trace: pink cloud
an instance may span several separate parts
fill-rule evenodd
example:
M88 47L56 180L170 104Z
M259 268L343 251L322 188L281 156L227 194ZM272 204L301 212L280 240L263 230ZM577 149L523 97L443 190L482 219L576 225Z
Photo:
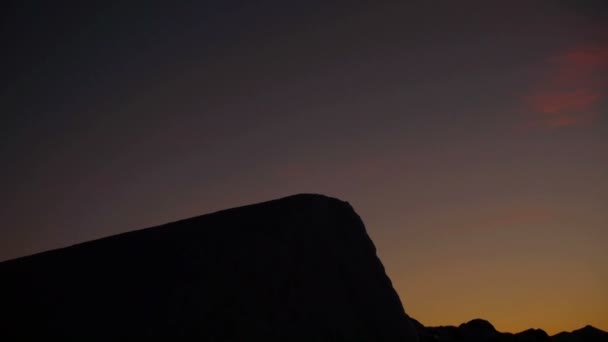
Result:
M548 72L532 89L523 99L529 116L524 127L531 128L543 128L554 129L575 126L592 123L599 115L597 105L607 96L606 81L608 77L608 45L585 45L564 51L548 59Z
M582 88L578 89L556 91L538 92L529 96L528 99L529 104L539 115L548 116L559 117L561 113L570 113L584 110L589 108L599 100L600 96L598 92L589 89Z
M591 45L589 46L584 46L564 52L554 57L553 58L555 62L570 68L577 68L582 71L583 70L591 71L596 68L608 66L608 46L595 46Z

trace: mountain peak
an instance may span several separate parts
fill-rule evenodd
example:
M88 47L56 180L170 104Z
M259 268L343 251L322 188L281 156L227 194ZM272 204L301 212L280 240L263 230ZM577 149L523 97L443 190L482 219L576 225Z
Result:
M174 340L241 341L400 341L417 342L417 336L388 277L360 218L347 202L318 194L301 194L266 202L230 209L145 229L121 234L27 257L0 263L0 341L48 338L90 340L114 340L126 337L163 338Z
M587 325L579 329L575 330L576 331L586 331L603 332L603 331L591 325Z
M477 318L462 324L458 327L465 330L479 332L488 333L492 334L497 332L494 326L488 321L483 319Z
M603 331L590 325L586 325L586 326L580 329L576 330L571 333L576 336L577 336L586 341L593 340L600 340L604 342L608 342L608 332Z

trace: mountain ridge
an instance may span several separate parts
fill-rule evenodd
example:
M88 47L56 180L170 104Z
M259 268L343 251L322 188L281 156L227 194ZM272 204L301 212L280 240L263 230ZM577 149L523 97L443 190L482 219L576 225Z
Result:
M270 201L223 210L158 226L128 232L0 263L0 304L0 341L51 337L90 340L106 340L133 337L153 338L164 337L180 340L198 339L209 341L375 341L418 342L418 337L389 278L361 219L349 203L323 195L301 194Z
M489 321L483 319L477 318L461 324L458 326L447 325L443 326L425 326L414 318L410 318L412 321L417 331L421 342L532 342L608 342L608 333L598 328L588 325L576 330L569 331L564 331L551 335L542 329L536 328L531 328L515 333L497 331Z
M215 341L243 341L261 337L268 341L337 341L472 342L608 342L607 333L588 324L579 329L550 336L542 329L529 329L516 333L499 332L489 321L477 318L456 326L427 327L407 315L361 219L348 202L318 194L299 194L268 201L221 210L148 228L134 230L57 249L0 262L0 303L0 337L80 337L92 340L122 337L170 336L175 339L187 339L196 336Z

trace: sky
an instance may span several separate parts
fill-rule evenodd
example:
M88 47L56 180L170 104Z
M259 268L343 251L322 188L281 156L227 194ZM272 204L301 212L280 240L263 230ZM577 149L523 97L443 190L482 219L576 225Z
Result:
M608 331L608 136L608 6L600 1L321 1L291 2L279 1L148 1L144 8L116 1L65 2L6 1L0 13L1 56L0 109L0 188L0 261L223 209L300 193L320 193L349 201L362 218L408 314L426 325L457 325L477 317L490 320L499 331L517 332L533 327L552 333L591 325Z

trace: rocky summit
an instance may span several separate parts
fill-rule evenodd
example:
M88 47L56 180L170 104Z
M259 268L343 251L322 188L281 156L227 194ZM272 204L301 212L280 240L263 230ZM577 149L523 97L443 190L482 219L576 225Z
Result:
M46 338L113 341L128 338L168 338L172 340L231 341L418 341L417 334L387 276L361 220L348 203L321 195L297 195L277 200L227 210L146 229L135 231L0 263L0 340L4 341Z

